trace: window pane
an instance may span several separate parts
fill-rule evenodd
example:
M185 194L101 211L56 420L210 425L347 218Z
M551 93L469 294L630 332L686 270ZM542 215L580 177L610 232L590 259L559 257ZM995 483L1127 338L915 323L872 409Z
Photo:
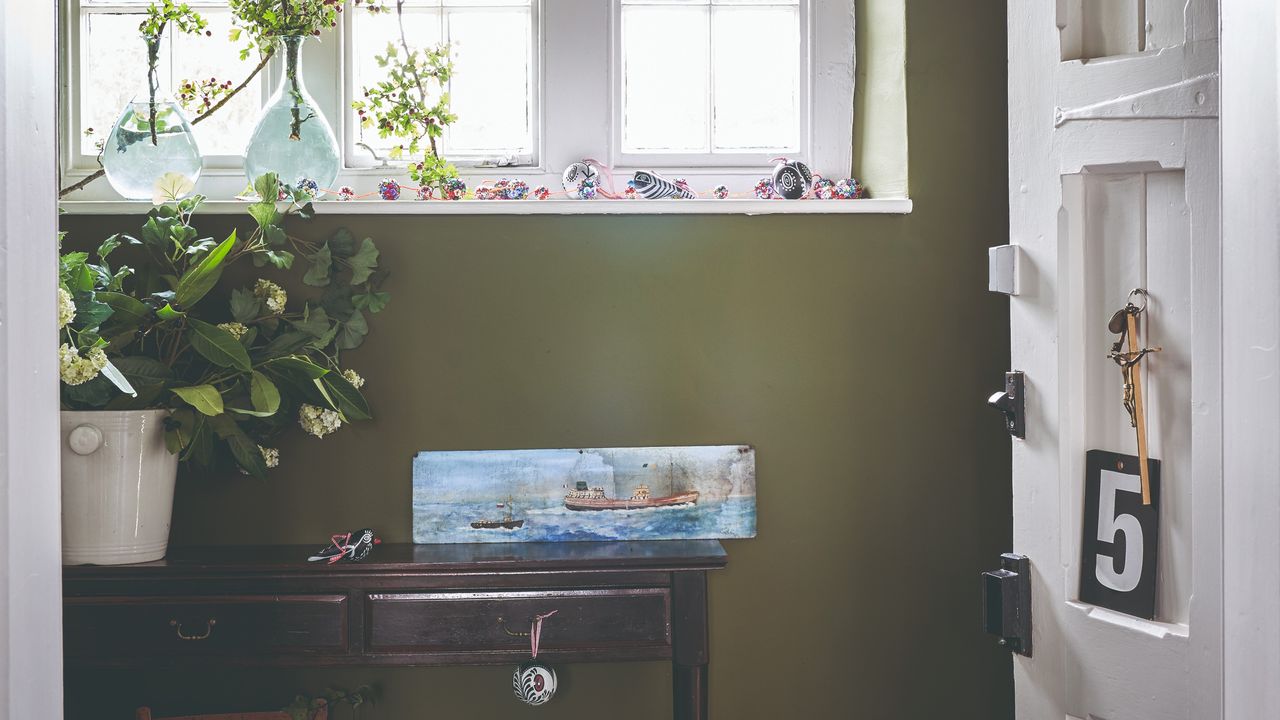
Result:
M625 151L708 151L708 103L709 81L708 63L710 39L708 8L682 5L653 6L629 5L622 8L623 98L623 145Z
M398 52L402 52L400 41L400 25L394 12L374 15L362 10L356 10L353 37L351 38L354 76L353 81L354 98L362 98L363 88L374 86L386 77L386 70L378 65L375 56L385 55L388 44L394 44ZM410 10L406 9L404 18L405 34L411 47L433 47L442 41L441 17L438 10ZM400 143L392 138L382 139L374 128L359 130L359 140L385 156L387 150ZM348 109L355 127L360 128L358 116Z
M455 58L455 73L451 82L452 109L460 119L447 130L446 150L458 153L526 153L531 152L529 67L530 15L527 8L517 9L468 10L450 10L448 16L448 30Z
M84 33L82 47L80 88L81 98L81 152L88 155L97 155L95 140L105 140L126 104L146 86L146 47L137 30L143 16L139 14L117 14L93 13L85 16ZM94 136L86 136L82 133L92 127ZM161 66L163 71L165 54L162 47Z
M714 52L713 63L715 98L714 144L716 151L791 150L799 146L799 78L800 48L798 8L792 7L736 7L718 6L713 11Z
M203 81L214 77L221 82L230 81L234 86L243 81L259 60L255 53L243 62L239 58L238 47L230 44L227 39L231 28L231 16L230 12L203 11L203 15L208 22L208 29L213 35L179 35L174 38L174 84L175 90L185 80ZM269 72L261 72L230 102L217 111L210 119L194 127L201 152L205 155L241 155L247 145L262 104L264 78L268 76ZM194 114L189 114L189 119L194 119Z

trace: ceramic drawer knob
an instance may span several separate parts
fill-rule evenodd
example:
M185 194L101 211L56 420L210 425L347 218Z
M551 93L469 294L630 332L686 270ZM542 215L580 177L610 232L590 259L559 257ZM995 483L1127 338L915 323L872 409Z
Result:
M101 447L103 439L102 431L94 425L82 424L73 429L69 434L68 441L71 449L78 455L90 455Z

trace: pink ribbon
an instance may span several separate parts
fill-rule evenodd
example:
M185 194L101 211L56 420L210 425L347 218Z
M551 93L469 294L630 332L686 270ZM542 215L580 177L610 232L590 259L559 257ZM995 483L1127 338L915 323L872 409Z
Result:
M538 654L542 625L544 620L556 614L558 610L554 610L548 613L535 616L532 623L530 636L532 657L536 659Z

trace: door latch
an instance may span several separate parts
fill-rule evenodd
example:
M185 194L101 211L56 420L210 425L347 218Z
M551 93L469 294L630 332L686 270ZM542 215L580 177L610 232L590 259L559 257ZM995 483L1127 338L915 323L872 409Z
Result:
M1025 440L1026 433L1025 422L1024 373L1020 371L1005 372L1005 387L1003 391L992 394L987 401L990 406L1002 412L1005 418L1007 431L1014 437Z
M983 622L985 631L999 637L999 644L1018 654L1031 657L1032 651L1031 589L1029 557L1005 552L1001 557L1001 568L982 573L983 589Z

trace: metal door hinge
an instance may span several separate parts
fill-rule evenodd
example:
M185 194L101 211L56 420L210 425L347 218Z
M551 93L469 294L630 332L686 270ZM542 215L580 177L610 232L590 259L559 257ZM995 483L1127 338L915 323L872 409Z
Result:
M984 630L1000 638L999 643L1017 654L1032 657L1031 585L1029 557L1005 552L1001 557L1001 569L982 573L983 587L983 616Z

